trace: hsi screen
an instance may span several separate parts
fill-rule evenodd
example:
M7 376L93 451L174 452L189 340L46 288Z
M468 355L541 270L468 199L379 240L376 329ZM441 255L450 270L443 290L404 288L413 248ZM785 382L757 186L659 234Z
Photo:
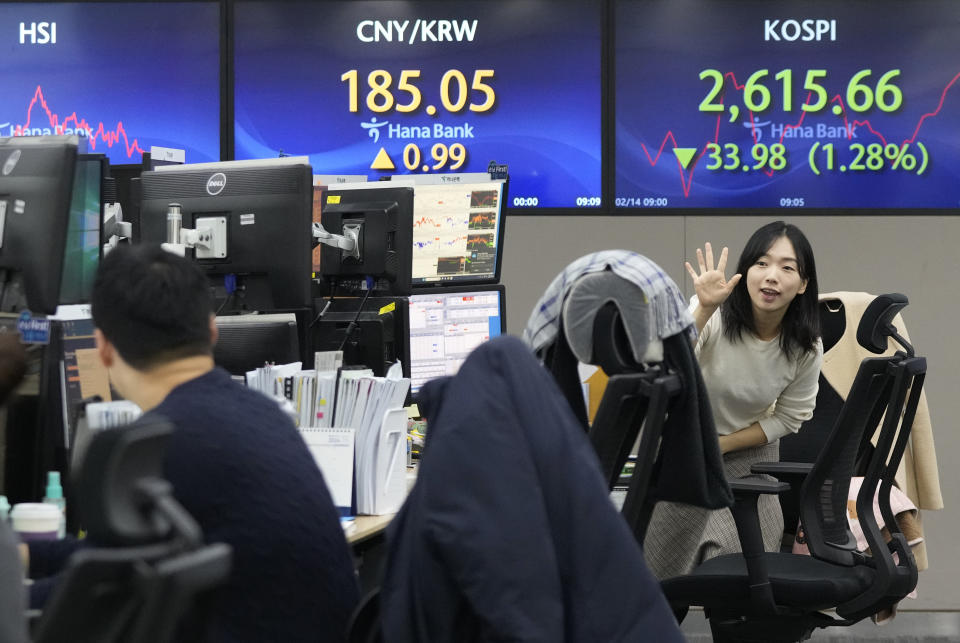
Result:
M0 77L4 80L0 101L0 137L21 135L76 134L86 141L86 152L107 154L112 164L141 163L141 156L154 145L185 150L187 162L215 161L220 159L220 11L218 2L77 2L65 3L0 2Z

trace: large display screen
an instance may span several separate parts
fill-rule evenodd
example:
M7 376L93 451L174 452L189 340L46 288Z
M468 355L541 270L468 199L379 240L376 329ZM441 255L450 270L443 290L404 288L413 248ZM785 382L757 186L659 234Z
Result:
M516 208L600 208L601 204L601 3L546 0L513 0L453 2L426 0L406 2L353 0L324 2L236 2L234 9L235 157L240 159L272 157L281 154L309 155L315 174L364 174L374 180L381 175L401 173L484 172L492 160L510 167L509 206Z
M187 162L216 161L220 156L220 11L218 2L171 2L33 3L0 2L0 77L3 89L0 99L0 136L74 133L87 140L86 152L106 154L113 164L138 163L151 146L184 149Z
M616 208L866 208L877 209L960 208L960 145L956 144L960 115L960 4L952 0L770 2L766 0L640 0L615 3Z

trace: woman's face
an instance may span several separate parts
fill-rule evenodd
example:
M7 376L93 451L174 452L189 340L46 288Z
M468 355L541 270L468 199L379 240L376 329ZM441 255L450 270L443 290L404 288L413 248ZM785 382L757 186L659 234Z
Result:
M749 267L746 277L747 288L752 304L754 315L766 317L777 314L781 319L794 298L805 291L808 281L800 277L796 255L792 244L786 236L781 236L772 244L768 250Z

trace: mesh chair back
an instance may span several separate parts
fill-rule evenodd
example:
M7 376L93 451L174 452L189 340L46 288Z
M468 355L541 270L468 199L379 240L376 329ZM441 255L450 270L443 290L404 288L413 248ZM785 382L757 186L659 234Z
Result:
M861 364L846 401L837 419L836 423L803 487L801 498L801 519L811 554L819 558L844 565L853 565L856 542L847 522L847 499L861 437L872 433L884 408L891 384L888 367L896 358L867 358Z

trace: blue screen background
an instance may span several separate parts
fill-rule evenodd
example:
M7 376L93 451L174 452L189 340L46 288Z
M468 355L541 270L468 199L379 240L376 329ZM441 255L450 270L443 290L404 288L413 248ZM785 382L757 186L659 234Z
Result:
M0 3L0 76L4 88L0 96L0 136L11 136L18 125L52 129L51 116L71 129L78 122L86 122L95 134L88 139L87 152L107 154L112 164L141 163L141 153L154 145L186 150L186 162L217 161L220 157L220 101L219 4L215 2L127 3ZM29 36L20 44L20 23L56 22L56 43L31 44Z
M274 157L281 153L309 156L316 174L365 174L374 180L378 174L405 174L402 152L408 142L419 143L427 164L434 162L428 154L433 143L463 141L470 160L456 172L483 172L492 159L509 165L511 183L508 204L516 198L535 198L539 207L577 207L577 198L601 197L600 7L594 3L570 3L541 0L515 0L498 2L459 2L454 10L445 2L425 1L411 2L359 1L310 3L238 2L235 9L235 156L239 159ZM474 42L360 42L356 29L361 20L410 20L406 40L417 18L478 21ZM393 111L377 115L365 108L366 76L372 69L385 69L392 74L394 90L402 69L422 70L417 85L424 95L420 110L406 115ZM449 68L463 71L469 85L476 69L493 69L497 102L492 111L448 113L440 106L440 78ZM371 124L371 119L405 126L472 125L474 139L389 139L384 128L376 141L361 124ZM348 112L348 90L340 75L353 68L360 71L359 112ZM382 145L398 168L394 171L371 171L370 165ZM425 114L425 105L438 106L436 117ZM400 103L409 102L406 94L394 91ZM478 92L471 93L473 103L483 102Z
M670 208L780 208L782 198L807 208L957 208L960 204L960 146L956 134L960 121L960 4L946 0L926 0L922 2L833 2L775 3L753 0L648 0L616 3L616 206L630 199L658 198ZM773 95L773 107L755 117L757 122L797 124L808 93L803 89L806 69L827 69L824 85L830 99L840 95L845 103L848 79L861 69L874 70L864 82L873 87L886 70L901 69L894 82L904 93L903 107L889 114L876 108L848 116L849 122L869 121L855 129L857 139L786 139L788 168L769 177L761 171L706 171L710 159L705 156L682 172L672 147L695 147L700 155L708 142L737 143L749 161L753 130L743 125L748 114L742 95L727 78L722 103L739 105L742 114L736 122L729 122L729 113L700 113L699 106L714 85L698 77L703 68L732 73L741 86L756 69L771 70L764 82ZM842 161L850 162L849 143L902 143L909 140L923 142L929 153L929 165L923 175L890 168L889 161L881 171L837 172ZM764 19L836 19L836 41L765 42ZM815 140L834 143L839 152L835 170L816 176L808 166L808 152ZM787 114L781 108L782 85L772 77L782 69L793 69L793 110ZM842 118L832 113L833 101L823 111L806 113L802 126L843 126ZM775 143L769 124L761 127L761 143ZM921 154L911 141L908 152Z

